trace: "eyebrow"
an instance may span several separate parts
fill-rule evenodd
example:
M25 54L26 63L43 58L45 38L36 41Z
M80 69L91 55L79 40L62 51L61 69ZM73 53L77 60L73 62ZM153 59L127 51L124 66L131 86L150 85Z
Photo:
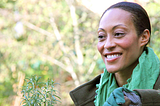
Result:
M98 28L98 33L101 29L103 32L107 32L102 28Z
M127 26L123 24L119 24L115 26L111 29L113 30L118 27L121 26L125 27Z
M123 24L119 24L115 26L111 29L113 30L120 26L126 27L127 26ZM98 33L101 29L103 32L107 32L102 28L98 28Z

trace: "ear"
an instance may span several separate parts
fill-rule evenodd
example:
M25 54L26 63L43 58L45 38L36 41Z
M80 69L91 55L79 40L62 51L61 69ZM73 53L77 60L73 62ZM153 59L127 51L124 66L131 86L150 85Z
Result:
M141 39L140 43L141 41L141 47L146 45L149 41L150 35L150 33L148 29L145 29L140 37L141 37L140 41Z

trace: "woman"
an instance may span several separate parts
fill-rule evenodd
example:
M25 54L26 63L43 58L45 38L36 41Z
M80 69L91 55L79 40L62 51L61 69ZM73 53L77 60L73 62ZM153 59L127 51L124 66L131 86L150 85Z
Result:
M101 18L99 23L98 36L98 42L97 47L105 64L106 68L103 73L91 81L87 83L82 85L74 90L70 92L70 94L76 106L94 106L92 105L101 106L108 106L131 105L160 105L160 98L159 91L154 89L160 89L160 85L159 72L160 63L158 57L154 53L152 49L145 46L149 43L150 39L151 28L149 18L145 10L139 5L135 3L127 2L122 2L115 4L108 8L103 14Z

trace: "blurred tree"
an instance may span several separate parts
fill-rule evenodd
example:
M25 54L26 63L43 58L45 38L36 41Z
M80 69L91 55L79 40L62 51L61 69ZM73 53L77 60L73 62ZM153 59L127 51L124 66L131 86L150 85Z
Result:
M96 30L98 25L98 21L99 16L95 14L73 0L45 0L47 1L39 0L18 0L10 3L10 2L6 0L5 5L1 6L0 13L0 30L1 28L0 37L1 35L0 44L1 49L0 51L2 55L1 58L1 72L0 76L5 79L1 79L2 84L2 88L11 86L12 89L3 89L2 92L12 92L9 97L13 98L14 92L21 96L19 93L20 85L24 84L19 82L25 78L24 75L28 77L34 74L41 76L45 81L48 77L54 79L59 83L65 86L70 86L74 87L85 81L90 79L97 74L101 72L95 71L94 70L96 66L96 61L98 57L96 46ZM8 94L5 98L0 98L4 102L0 104L1 105L8 104L12 104L9 102L5 102L9 96ZM16 105L20 98L17 98L15 102L13 100L13 104ZM6 87L4 83L6 80L10 82ZM0 3L3 4L4 0ZM21 74L17 73L21 72ZM62 99L63 104L63 96Z
M159 28L160 30L160 1L158 0L151 0L145 5L147 6L145 6L150 17L151 22L152 26L151 40L150 45L154 50L160 59L160 46L159 48L160 42L160 33Z

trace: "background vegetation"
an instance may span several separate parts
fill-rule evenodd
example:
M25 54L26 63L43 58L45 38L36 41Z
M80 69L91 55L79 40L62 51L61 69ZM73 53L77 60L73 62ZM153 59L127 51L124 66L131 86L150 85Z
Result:
M59 92L57 96L61 97L61 101L60 106L69 106L73 105L68 93L71 90L77 86L91 79L103 71L104 65L96 49L98 21L101 16L82 4L81 0L1 0L0 3L0 106L19 106L22 99L21 89L20 89L23 84L26 77L30 77L34 75L40 76L45 82L49 78L60 84L54 88ZM149 46L153 48L160 59L160 31L159 33L160 25L160 2L157 0L149 0L143 4L144 8L147 10L149 15L151 19L152 27L152 31L151 42ZM91 0L87 1L92 2Z

